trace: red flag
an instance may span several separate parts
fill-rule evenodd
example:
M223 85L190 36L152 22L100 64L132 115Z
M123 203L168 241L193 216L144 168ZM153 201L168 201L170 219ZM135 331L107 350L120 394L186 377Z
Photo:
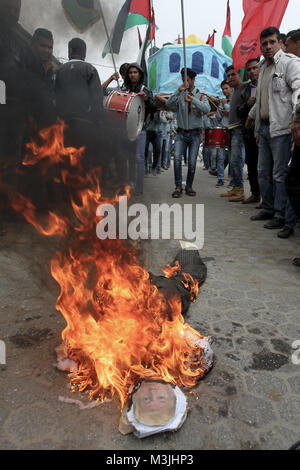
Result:
M289 0L243 0L244 18L242 24L242 30L235 44L232 54L234 65L236 69L244 68L247 61L252 58L255 58L261 55L260 42L260 34L265 27L274 26L279 29L284 15L289 2Z
M148 0L131 0L130 13L134 13L139 14L145 17L151 22L151 8L150 1Z
M223 33L223 37L226 36L230 38L231 38L231 12L230 7L229 0L228 0L227 4L227 8L226 23L225 28Z
M208 40L206 44L210 45L210 46L214 47L215 37L215 33L218 31L214 30L212 35L210 36L209 34Z
M150 36L149 39L150 41L155 39L156 29L155 19L154 8L152 8L152 15L151 19L152 27L152 32L150 32Z
M178 35L177 44L181 44L182 42L181 43L181 39L180 35Z

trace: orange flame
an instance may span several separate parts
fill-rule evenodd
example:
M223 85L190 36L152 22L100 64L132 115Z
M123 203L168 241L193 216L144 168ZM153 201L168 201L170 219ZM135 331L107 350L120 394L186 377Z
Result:
M64 315L66 325L62 337L70 357L78 363L78 371L71 379L73 390L89 390L91 398L104 400L118 394L123 407L132 386L142 379L160 379L182 386L193 386L204 373L204 365L200 349L195 347L195 340L201 335L185 323L181 313L181 300L176 296L167 302L165 298L151 282L148 274L140 264L134 249L124 240L99 240L96 236L96 225L100 218L96 216L97 205L104 202L117 205L118 197L108 201L102 197L99 181L99 169L93 170L90 174L82 176L81 161L84 157L81 149L65 148L63 141L64 124L60 123L41 132L39 137L41 144L32 141L27 147L30 151L23 163L27 165L47 160L46 167L64 161L70 163L60 171L64 183L71 186L71 205L77 221L74 227L68 218L49 213L43 227L37 220L33 205L18 195L13 202L13 207L20 212L44 235L58 235L71 240L64 253L57 252L51 263L51 272L61 289L56 308ZM184 274L184 286L190 290L192 301L197 296L198 284L189 274ZM164 271L168 278L180 273L180 267L177 263L175 267L167 266ZM129 187L124 189L129 197Z

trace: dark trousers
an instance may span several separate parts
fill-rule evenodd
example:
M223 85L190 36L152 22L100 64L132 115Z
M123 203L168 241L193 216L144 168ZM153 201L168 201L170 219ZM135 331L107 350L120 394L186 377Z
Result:
M289 199L292 206L298 218L300 218L300 147L296 146L293 154L291 163L286 181L286 188Z
M153 131L147 131L146 134L146 143L145 158L146 164L147 166L147 161L149 144L151 143L153 147L153 160L152 169L156 169L158 166L160 158L161 147L160 144L160 137L157 132Z
M244 140L246 155L246 162L248 169L249 185L250 183L251 194L256 197L260 197L260 189L258 179L258 156L259 152L258 147L256 143L256 139L253 133L249 134L251 135L244 136Z

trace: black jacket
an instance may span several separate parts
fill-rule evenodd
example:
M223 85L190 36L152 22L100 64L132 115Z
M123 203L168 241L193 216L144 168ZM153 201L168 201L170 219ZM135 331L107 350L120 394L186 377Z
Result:
M75 58L64 64L57 72L56 77L56 100L58 113L59 117L67 121L75 118L84 119L88 121L95 122L100 121L103 114L103 94L100 79L96 68L90 64L82 60Z
M250 99L251 95L251 83L249 80L249 83L245 84L241 93L240 103L239 104L237 108L237 114L239 118L243 120L243 132L244 138L248 139L252 139L255 138L254 135L254 128L248 129L245 128L245 124L252 106L248 106L248 100Z
M241 93L241 98L239 106L237 108L237 114L240 119L243 119L244 122L246 122L249 113L251 109L252 108L248 105L248 101L251 96L251 83L249 80L249 83L245 84Z

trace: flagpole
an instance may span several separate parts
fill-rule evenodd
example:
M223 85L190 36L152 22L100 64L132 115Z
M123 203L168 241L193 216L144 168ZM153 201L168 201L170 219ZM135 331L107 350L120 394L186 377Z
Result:
M151 29L151 52L153 48L153 27L154 15L152 14L153 10L153 2L154 1L150 0L150 13Z
M106 22L103 11L102 6L100 0L99 0L100 12L102 17L105 30L109 46L115 72L116 73L118 73L115 62L114 55L110 38L107 27ZM117 78L117 84L119 91L120 89L119 78L118 80Z
M181 0L181 6L182 20L183 40L184 61L184 71L185 69L184 78L186 84L187 82L187 69L186 50L186 44L185 27L184 8L184 0ZM186 129L188 129L188 106L186 102Z

